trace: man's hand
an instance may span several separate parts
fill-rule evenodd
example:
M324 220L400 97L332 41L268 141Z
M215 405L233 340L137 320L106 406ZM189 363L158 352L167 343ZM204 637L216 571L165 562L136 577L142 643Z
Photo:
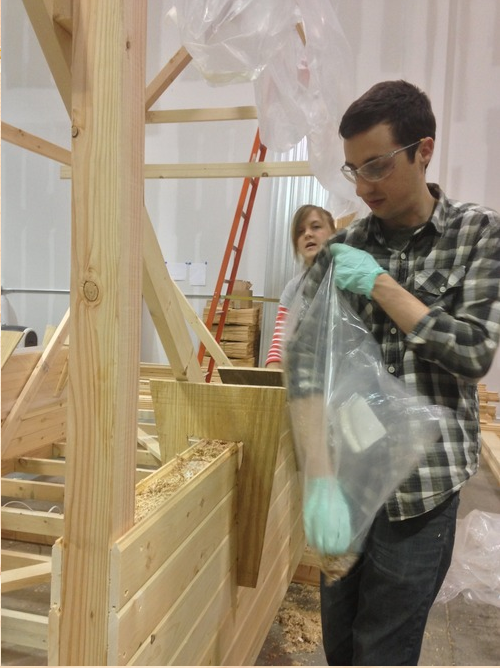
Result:
M383 273L387 273L376 261L371 255L364 251L341 243L335 243L330 246L331 253L334 259L334 279L335 283L340 289L363 295L370 299L374 284L377 276Z
M340 486L335 478L330 477L311 478L306 481L303 514L304 527L307 544L322 555L336 555L346 553L351 542L351 530L350 517L348 505Z

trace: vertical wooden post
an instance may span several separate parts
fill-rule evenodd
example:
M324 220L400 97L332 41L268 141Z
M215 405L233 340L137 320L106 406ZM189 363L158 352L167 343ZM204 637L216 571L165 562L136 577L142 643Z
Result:
M68 417L68 446L59 647L59 665L106 665L110 544L133 524L134 486L140 339L144 139L146 0L75 0L73 8L72 130L72 253Z

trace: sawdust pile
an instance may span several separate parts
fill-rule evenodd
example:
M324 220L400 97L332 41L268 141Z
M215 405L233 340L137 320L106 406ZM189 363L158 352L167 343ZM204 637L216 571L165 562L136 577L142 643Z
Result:
M321 620L320 613L320 595L318 586L292 582L278 612L275 621L281 626L284 642L283 651L290 654L314 652L322 642ZM305 554L308 564L314 563L325 573L328 582L332 582L346 575L359 557L355 554L349 554L333 557L319 557L306 545Z
M290 654L301 652L309 653L315 651L322 640L320 612L320 604L319 587L311 585L300 585L292 583L279 610L275 621L279 623L282 628L284 642L283 651Z
M134 520L136 524L152 512L181 487L191 480L194 476L204 469L215 459L229 448L238 446L240 444L230 441L202 439L187 455L177 456L176 460L170 465L168 473L161 477L153 479L147 487L138 491L136 497L135 516Z

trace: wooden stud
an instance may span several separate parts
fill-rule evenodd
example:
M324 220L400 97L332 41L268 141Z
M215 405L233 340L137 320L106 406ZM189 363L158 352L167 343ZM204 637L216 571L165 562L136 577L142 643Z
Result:
M70 293L71 323L70 338L73 354L69 354L68 448L66 464L66 502L59 637L59 660L62 665L106 665L110 544L133 524L140 337L144 140L146 2L142 0L76 0L73 5L72 149L73 159L72 202L72 267Z

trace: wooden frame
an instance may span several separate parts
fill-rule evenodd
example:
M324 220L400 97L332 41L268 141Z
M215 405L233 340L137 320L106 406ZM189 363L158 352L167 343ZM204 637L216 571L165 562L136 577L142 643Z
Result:
M140 0L22 0L72 121L72 152L4 124L4 139L72 168L72 253L70 313L22 382L2 425L5 472L21 466L64 474L63 484L9 481L9 494L65 500L65 515L4 509L11 536L54 544L52 562L52 602L47 634L50 665L99 665L119 663L197 661L244 664L254 662L303 551L303 537L300 516L300 490L289 429L283 388L224 388L216 395L204 381L189 335L188 325L194 329L219 365L231 363L169 278L150 219L142 204L143 178L166 175L162 167L155 173L143 164L144 122L178 122L173 117L144 114L192 59L182 47L147 87L143 79L146 1ZM155 631L147 628L148 615L140 616L139 650L130 643L125 621L131 613L111 605L119 581L129 589L129 572L117 556L130 538L147 531L148 521L133 525L134 485L149 472L136 468L139 355L138 325L142 295L146 301L172 367L177 406L184 420L176 425L176 453L188 424L204 425L208 436L223 438L227 406L241 406L241 396L253 398L239 414L243 449L243 464L232 457L232 481L226 492L226 519L206 529L204 541L220 535L219 563L225 563L223 582L207 576L214 588L208 599L200 601L205 585L188 594L203 608L217 603L220 615L193 617L193 604L183 607L185 635L168 633L165 618L176 614L157 608ZM69 361L58 369L59 410L68 414L56 433L27 444L21 429L28 416L45 421L48 406L32 409L36 400L50 397L48 378L54 360L68 353L66 342L69 327ZM140 460L154 466L171 455L163 436L174 427L160 381L156 381L158 445L154 435L144 431ZM166 168L174 179L248 175L256 170L246 163L240 165L194 166ZM33 647L46 644L47 621L5 613L15 637L22 622L34 629ZM184 122L255 117L253 108L210 112L184 111ZM255 177L310 173L308 164L260 164ZM47 577L45 563L37 575L29 563L10 575L8 587L22 586L33 577ZM194 414L181 400L187 393L196 398ZM267 424L252 437L255 422L265 414ZM65 462L54 462L50 453L64 448ZM215 470L205 475L207 485L213 485ZM66 437L67 446L53 445ZM276 407L270 416L265 403ZM195 538L189 534L186 552ZM157 572L168 568L163 561Z

